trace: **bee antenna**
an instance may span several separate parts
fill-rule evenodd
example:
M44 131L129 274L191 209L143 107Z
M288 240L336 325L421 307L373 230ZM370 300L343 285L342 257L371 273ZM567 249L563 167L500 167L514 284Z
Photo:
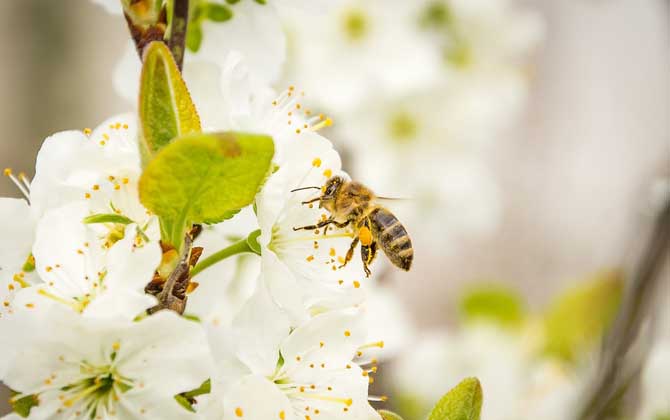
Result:
M315 186L310 186L308 187L304 187L291 190L290 192L294 192L302 190L313 189L321 189L321 187Z

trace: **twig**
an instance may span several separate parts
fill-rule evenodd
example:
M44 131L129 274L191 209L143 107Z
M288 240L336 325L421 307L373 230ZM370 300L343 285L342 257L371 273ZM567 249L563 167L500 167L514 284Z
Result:
M651 312L653 299L658 288L663 270L669 254L670 246L670 199L664 205L655 222L652 233L632 276L631 285L627 292L617 318L603 345L598 374L579 413L578 420L604 420L616 409L616 405L642 366L642 358L631 361L629 352L639 337L642 324Z
M189 0L175 0L169 34L168 45L180 70L182 69L184 56L186 38L189 16Z

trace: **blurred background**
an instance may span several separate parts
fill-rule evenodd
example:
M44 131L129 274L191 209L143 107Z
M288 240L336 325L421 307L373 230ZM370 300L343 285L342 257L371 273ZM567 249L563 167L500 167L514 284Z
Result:
M451 9L439 9L440 2L420 1L427 30L420 37L398 32L388 45L382 40L355 57L316 20L306 25L300 15L284 16L290 54L279 88L295 82L316 95L315 105L333 114L336 124L325 134L337 144L349 172L381 194L412 198L391 207L413 235L416 261L410 274L381 269L380 287L393 296L394 314L380 313L379 329L390 326L400 331L374 387L391 395L390 406L405 414L407 420L420 419L429 403L464 376L480 375L485 391L484 419L567 419L562 403L579 393L594 365L597 337L616 311L628 272L670 179L670 6L666 0L477 1L454 1ZM93 127L109 116L133 108L114 91L111 74L127 47L128 31L123 20L84 0L5 0L0 3L0 93L0 125L4 130L0 144L0 166L33 174L36 153L45 137L60 130ZM417 73L414 82L392 71L403 62L423 66L422 42L442 48L448 69L438 75ZM390 80L373 95L362 93L358 85L339 87L333 73L349 75L357 76L364 70ZM670 387L645 377L659 395L639 404L656 407L639 419L667 419L670 414ZM349 36L365 34L362 2L341 11ZM398 63L380 53L380 67L366 62L366 54L387 50L394 44L403 55ZM323 59L310 66L302 55L313 58L318 50L342 55L339 64ZM662 369L670 375L670 351L667 346L653 353ZM0 195L19 197L19 191L7 180L1 180ZM331 79L343 95L340 99L318 90ZM414 11L389 8L387 23ZM670 294L666 286L659 295L661 309L669 307ZM398 81L416 84L410 89L394 89ZM670 335L670 321L662 327Z

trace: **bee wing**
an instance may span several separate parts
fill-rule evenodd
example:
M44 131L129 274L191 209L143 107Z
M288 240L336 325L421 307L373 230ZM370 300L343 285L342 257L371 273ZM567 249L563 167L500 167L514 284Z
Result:
M392 197L378 196L374 198L376 199L374 200L383 202L394 201L410 201L411 199L412 198L400 197Z

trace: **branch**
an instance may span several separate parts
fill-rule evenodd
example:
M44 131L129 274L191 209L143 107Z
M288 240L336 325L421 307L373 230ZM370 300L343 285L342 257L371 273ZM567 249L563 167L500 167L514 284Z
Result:
M657 217L649 240L632 276L631 284L613 327L603 343L598 376L591 387L578 418L582 420L602 420L608 418L634 378L641 369L643 358L631 361L629 353L639 337L642 325L651 312L653 299L658 289L663 269L670 251L670 200L668 200Z
M168 46L172 53L179 69L182 70L184 56L186 37L189 18L189 0L175 0L170 27L168 42Z

